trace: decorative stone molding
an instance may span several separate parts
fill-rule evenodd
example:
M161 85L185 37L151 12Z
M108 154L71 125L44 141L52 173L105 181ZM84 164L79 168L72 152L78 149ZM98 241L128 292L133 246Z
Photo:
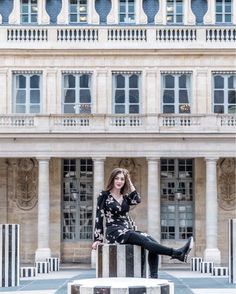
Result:
M88 9L87 12L88 13L87 18L87 23L90 24L99 24L100 21L99 16L95 8L95 0L87 0ZM69 24L69 0L62 0L62 7L60 12L57 18L57 24Z
M183 9L184 17L183 19L184 25L194 25L196 22L196 17L192 11L191 6L191 1L187 0L183 0ZM167 17L167 12L166 14L167 6L167 0L160 0L159 3L159 10L156 15L155 18L155 24L156 24L166 25L167 21L166 19Z
M46 11L46 0L42 0L38 1L38 24L43 24L43 25L51 23L50 22L50 18ZM20 0L14 0L13 4L13 8L12 12L9 16L9 24L20 24Z
M205 15L204 14L203 23L206 25L215 24L215 1L210 0L206 1L209 3L207 3L208 5L208 9Z
M0 24L2 24L2 15L0 13Z
M38 200L37 197L37 164L33 159L29 158L24 158L17 160L8 160L9 168L9 177L12 178L12 185L8 186L9 192L9 196L16 204L21 210L30 210L36 206Z
M143 0L136 0L135 5L135 24L147 24L147 17L143 9ZM111 4L112 4L110 12L107 17L107 23L112 25L113 24L119 24L119 0L111 0Z
M236 207L236 185L235 181L236 175L236 163L234 158L224 158L219 162L218 171L218 202L220 207L225 210L234 210Z

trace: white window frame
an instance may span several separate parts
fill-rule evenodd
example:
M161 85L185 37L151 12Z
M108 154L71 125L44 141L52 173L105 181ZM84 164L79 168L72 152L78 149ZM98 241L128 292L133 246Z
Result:
M74 113L77 114L91 114L92 112L92 86L91 88L92 82L92 74L90 73L85 72L77 73L71 73L67 72L69 73L63 73L62 78L62 109L63 113L68 114L68 112L65 112L64 109L65 105L74 104L76 105L73 107L75 111ZM90 103L85 103L80 101L80 90L84 90L82 89L89 89L90 93L91 100ZM71 89L75 90L75 102L73 103L65 103L65 96L66 90L68 90ZM71 75L75 77L75 88L66 88L65 85L65 77ZM84 75L87 75L89 78L89 86L88 88L84 88L80 86L80 77ZM87 108L91 111L81 111L81 107L89 107Z
M136 22L136 0L132 0L133 2L133 8L134 12L129 12L129 0L124 0L125 2L125 15L124 21L121 21L121 15L124 14L124 13L121 12L121 0L119 0L119 23L122 24L132 24ZM130 19L129 16L131 13L134 17L134 19Z
M76 23L84 23L84 24L88 23L88 0L76 0L77 2L77 4L71 4L71 0L69 0L69 23L73 24ZM71 12L72 6L75 6L77 11L77 13L73 13ZM71 17L72 15L76 15L76 21L71 21ZM85 7L85 11L84 12L79 11L84 7ZM81 1L86 1L86 3L85 4L81 4ZM85 17L84 21L80 19L82 18L80 17Z
M162 83L161 104L162 113L185 114L184 113L190 114L191 113L192 103L191 104L192 96L192 85L191 87L192 79L192 73L188 72L181 72L177 73L173 72L169 72L167 73L163 72L161 75L162 79L161 78ZM164 103L164 91L169 89L174 91L174 102L172 103ZM179 93L180 89L184 89L187 90L189 103L180 102L179 101ZM166 88L164 87L165 83L165 76L167 76L170 75L174 77L174 81L175 87L173 88ZM186 75L186 80L187 88L179 88L179 77L182 75ZM164 105L174 105L174 112L164 112ZM186 110L187 111L180 112L180 107L181 105L185 106Z
M168 4L169 0L167 0L166 3L166 18L167 24L183 24L184 22L184 2L185 1L181 0L182 9L181 13L177 13L177 1L179 0L173 0L173 12L171 13L168 12ZM168 16L173 16L173 21L168 21ZM182 16L182 20L181 21L177 21L177 17L179 16Z
M214 113L218 113L231 114L229 111L229 106L234 106L235 112L232 113L232 114L236 114L236 103L229 103L228 100L228 92L231 91L236 91L236 73L219 73L215 72L217 73L213 73L212 78L212 112ZM224 88L215 88L214 77L217 77L215 76L220 76L223 78L224 82ZM223 103L215 103L215 91L217 91L218 90L222 90L223 92ZM215 112L215 106L218 106L216 105L220 105L224 107L224 112ZM235 88L229 88L228 85L228 78L230 77L233 76L233 87Z
M232 0L229 1L231 1L230 4L230 12L226 12L226 8L227 4L226 5L226 0L221 0L221 3L218 4L217 0L216 0L215 7L215 14L216 24L221 24L223 23L230 24L232 23L233 13L232 14L233 8L233 4ZM221 15L222 16L222 20L221 21L217 21L217 15ZM222 12L217 12L217 7L220 6L221 6L222 10ZM230 15L230 21L226 21L226 15Z
M35 73L31 72L33 73L13 73L13 96L14 94L13 103L13 113L26 113L24 114L36 113L34 112L30 112L30 107L34 105L39 105L39 112L36 112L37 113L41 113L42 111L42 74L40 73ZM40 102L38 103L31 103L30 100L30 91L33 89L38 89L36 88L30 88L30 78L35 75L38 76L39 76L39 89L38 87L40 94ZM20 75L25 76L26 80L26 87L21 89L25 89L26 93L25 103L16 103L17 91L18 90L17 85L17 76L22 76ZM21 105L25 105L25 112L17 112L16 108L18 104Z
M23 4L22 1L24 0L21 0L20 3L20 18L21 24L37 24L38 22L38 0L35 0L36 2L34 5L32 2L33 0L25 0L29 2L27 4ZM26 22L23 21L23 16L26 15L28 16L28 21ZM27 12L23 12L23 6L27 7ZM34 21L32 21L33 14L34 15L36 15L36 20ZM34 10L36 7L36 12L32 12L33 8Z
M116 73L113 73L113 114L132 114L130 115L140 114L141 112L141 85L140 87L141 81L140 82L141 77L141 74L139 73L133 72L127 73L120 72ZM125 92L125 102L123 103L115 103L115 99L116 89L123 89ZM132 89L137 89L139 94L139 103L130 103L129 100L129 90L131 90ZM138 88L130 88L128 87L129 83L129 78L133 75L137 75L138 77ZM119 74L120 75L124 76L125 80L125 88L116 88L116 78ZM115 110L116 105L124 105L125 107L125 112L123 113L116 113ZM129 110L130 105L138 105L139 107L139 112L137 113L130 113Z

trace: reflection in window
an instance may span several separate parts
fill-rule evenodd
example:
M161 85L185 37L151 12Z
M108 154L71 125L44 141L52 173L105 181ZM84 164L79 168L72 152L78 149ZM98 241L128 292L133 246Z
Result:
M232 0L216 0L216 23L231 23L232 21Z
M139 79L139 75L130 73L131 74L125 74L122 73L118 74L114 74L113 76L114 92L114 103L113 107L115 115L116 114L136 114L140 113L140 100Z
M186 239L193 235L193 231L193 159L161 159L161 239ZM176 192L180 193L182 195L178 197Z
M64 74L63 79L64 87L63 98L64 96L63 105L63 109L64 113L71 113L90 114L91 112L92 103L91 98L91 75L89 74Z
M163 113L190 113L190 81L191 75L189 74L184 73L180 74L162 74L163 80L162 106Z
M167 0L167 14L166 12L167 18L167 24L179 24L183 23L183 0Z
M223 113L236 114L236 74L214 74L213 77L213 112L216 113Z
M87 23L87 0L70 0L69 11L69 19L70 23Z
M38 22L38 5L37 0L21 0L20 10L21 16L21 23L24 24L34 24Z
M14 91L13 112L16 113L40 113L41 109L41 75L37 74L14 74Z
M93 226L92 222L93 202L93 164L91 159L83 158L85 159L67 159L63 160L63 219L63 240L70 241L77 241L83 239L87 240L91 240L93 236L92 235Z
M122 23L134 23L135 21L135 0L119 0L119 22Z

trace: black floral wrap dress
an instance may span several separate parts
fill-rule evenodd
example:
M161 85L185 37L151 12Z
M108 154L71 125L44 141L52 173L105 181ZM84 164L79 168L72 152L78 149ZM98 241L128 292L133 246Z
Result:
M108 243L116 243L114 242L122 243L126 243L128 239L130 234L133 230L132 220L129 215L130 206L136 205L142 201L139 195L136 190L128 194L123 197L123 201L121 204L112 196L110 192L102 191L99 195L97 202L96 218L95 223L94 237L94 241L99 241L103 242L104 236L104 230L103 221L105 217L106 223L106 239Z

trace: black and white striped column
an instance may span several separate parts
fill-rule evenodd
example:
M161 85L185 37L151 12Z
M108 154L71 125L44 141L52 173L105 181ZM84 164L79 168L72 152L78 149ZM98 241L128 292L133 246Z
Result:
M213 271L214 263L212 262L206 262L204 261L200 263L200 269L201 273L211 273L212 275Z
M228 276L228 267L214 267L213 270L212 275L215 276Z
M125 294L150 294L157 293L174 294L174 284L166 280L158 279L129 278L122 277L124 278L102 278L81 280L75 281L71 283L68 283L68 294L89 294L87 293L96 294L100 293L107 294L116 294L120 293Z
M46 260L49 264L49 271L59 271L59 269L60 263L59 258L53 257L49 258L46 259Z
M190 267L191 271L200 271L201 268L200 267L202 261L203 261L201 257L193 257L192 259L191 257Z
M109 244L98 244L97 254L96 277L146 277L145 262L146 258L145 254L145 250L139 246L131 245Z
M37 268L32 266L33 267L20 267L20 277L33 277L37 276Z
M229 222L229 283L231 283L236 284L236 219L230 219Z
M19 239L20 229L19 225L15 224L0 224L0 281L0 287L14 287L19 285Z
M46 262L37 262L39 261L35 262L35 266L37 269L37 273L49 273L50 269L50 267L49 262L45 261Z

